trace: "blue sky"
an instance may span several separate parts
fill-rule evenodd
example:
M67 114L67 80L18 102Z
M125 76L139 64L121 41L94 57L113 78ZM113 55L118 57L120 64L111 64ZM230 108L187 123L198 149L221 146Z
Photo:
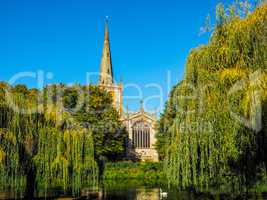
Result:
M136 110L139 106L139 99L127 100L129 96L139 96L137 91L131 84L138 85L142 90L141 98L147 99L145 107L151 112L157 108L162 109L163 104L166 100L170 87L182 79L186 59L190 49L207 42L207 35L198 36L200 28L204 23L207 14L215 15L215 8L217 3L229 4L232 0L190 0L186 1L172 0L161 1L157 0L0 0L0 80L9 81L17 72L36 72L41 69L45 74L53 72L53 79L45 80L45 84L54 83L77 83L86 84L86 72L98 72L99 68L103 41L105 16L109 16L109 22L113 67L116 80L118 81L122 78L124 85L129 85L124 89L125 103L129 105L130 110ZM23 78L15 83L23 83L31 87L37 87L35 78ZM162 100L158 99L158 95L163 96ZM158 87L162 88L160 93ZM167 74L169 74L169 82Z

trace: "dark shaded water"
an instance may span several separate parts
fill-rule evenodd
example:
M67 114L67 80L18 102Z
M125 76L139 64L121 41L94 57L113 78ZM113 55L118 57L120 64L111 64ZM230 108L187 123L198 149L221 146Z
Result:
M229 195L221 194L214 195L205 193L201 194L197 194L190 192L179 192L177 191L163 190L161 194L159 188L134 188L136 189L131 188L133 189L118 190L114 190L108 191L104 194L103 194L102 198L97 197L94 199L109 200L163 200L161 199L172 200L211 200L236 199L267 200L267 193L265 194L262 193L258 194L250 194L246 195L232 196L230 193ZM164 197L162 193L167 192L167 197ZM93 199L93 197L89 197L89 199Z
M267 193L262 193L242 195L221 194L217 194L199 193L198 194L191 192L185 192L170 190L163 190L161 193L159 188L148 188L142 187L140 188L136 188L120 190L114 190L106 191L106 193L104 193L102 197L98 198L97 197L94 199L109 200L160 200L164 199L169 200L212 200L237 199L262 200L267 200ZM165 192L167 192L167 197L164 197L163 194ZM92 197L88 199L93 199L93 197Z
M136 187L131 187L117 188L114 184L114 188L102 189L98 190L85 188L82 191L82 197L77 197L75 198L70 195L65 195L59 190L51 190L46 194L46 198L42 194L41 197L35 199L57 199L63 200L78 199L105 200L164 200L162 199L171 200L216 200L233 199L240 200L238 199L257 200L267 200L267 193L255 193L235 195L231 194L220 194L202 193L184 192L172 190L168 190L164 189L160 193L160 188ZM13 193L7 192L2 192L0 195L0 199L14 199ZM164 197L164 192L167 192L167 197Z

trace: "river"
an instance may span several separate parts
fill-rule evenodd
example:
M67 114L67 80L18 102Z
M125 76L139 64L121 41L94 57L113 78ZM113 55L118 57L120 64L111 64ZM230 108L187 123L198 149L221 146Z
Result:
M53 199L64 200L79 199L102 200L165 200L163 199L170 200L217 200L232 199L263 200L267 200L267 193L254 193L234 195L230 194L218 193L214 194L210 193L197 193L186 191L183 192L175 190L169 190L165 188L161 189L162 188L141 187L143 186L135 187L127 187L119 188L114 185L114 188L109 187L108 189L90 189L86 188L82 189L81 197L77 197L75 198L70 195L64 195L63 191L57 190L49 190L45 195L43 194L35 199ZM0 199L14 199L14 196L12 192L0 192Z

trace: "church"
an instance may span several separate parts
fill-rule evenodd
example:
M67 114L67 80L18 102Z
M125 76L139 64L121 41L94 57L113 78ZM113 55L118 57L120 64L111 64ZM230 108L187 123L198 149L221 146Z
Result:
M155 134L156 134L155 128L157 119L155 114L146 112L142 105L138 111L134 112L124 111L123 108L123 83L115 83L113 73L110 44L108 25L108 21L106 19L104 42L100 67L99 86L105 90L110 93L113 99L113 105L116 109L120 115L122 121L128 133L127 146L127 157L130 159L138 158L139 160L146 161L151 161L158 162L158 154L155 148L156 140Z

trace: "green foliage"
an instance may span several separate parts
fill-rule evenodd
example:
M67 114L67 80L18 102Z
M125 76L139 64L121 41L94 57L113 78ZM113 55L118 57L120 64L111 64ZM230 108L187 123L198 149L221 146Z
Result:
M108 93L96 86L82 86L76 85L69 87L62 84L47 86L42 93L35 89L29 89L23 85L19 85L12 87L5 83L1 82L0 85L0 162L1 168L0 173L1 177L0 182L0 187L3 189L11 188L23 195L24 191L26 195L34 192L34 189L47 191L50 187L60 187L67 191L72 191L74 195L78 193L82 185L93 185L97 183L99 174L98 166L96 161L108 159L109 160L115 160L120 159L124 156L126 132L122 127L118 114L112 106L112 98Z
M71 114L64 109L57 96L52 96L53 101L49 101L50 97L49 94L44 102L39 103L38 98L42 95L38 90L32 89L28 89L24 86L20 85L12 87L4 83L0 83L0 175L0 186L2 190L11 189L17 192L19 196L27 195L26 198L33 198L34 189L41 189L47 191L48 188L55 187L61 187L66 191L72 190L73 194L78 194L82 185L92 185L97 184L98 178L98 169L94 154L94 145L92 133L92 129L84 124Z
M105 168L104 179L105 181L109 182L113 181L114 182L119 182L127 180L129 181L133 181L134 180L140 183L141 182L143 186L146 185L157 185L161 184L166 183L165 175L164 175L162 163L140 162L136 163L132 162L118 162L114 163L107 163Z
M174 121L176 114L178 111L177 99L178 95L178 87L183 83L178 83L171 91L169 96L169 100L166 102L164 110L160 117L160 118L157 124L157 132L156 137L157 139L156 146L159 156L160 160L164 159L166 152L166 144L167 146L171 135L171 131L170 128L172 125Z
M266 115L267 90L266 57L267 47L266 43L267 7L266 2L246 17L242 16L229 17L228 10L221 5L217 6L217 24L208 45L192 50L187 60L184 80L174 88L166 106L165 110L160 119L158 133L163 135L164 142L157 147L162 150L167 148L167 153L163 155L165 159L164 169L167 175L169 184L179 186L183 188L193 187L202 191L213 187L226 191L226 186L232 190L243 190L243 186L248 187L260 180L263 176L257 176L262 169L266 171L267 162L266 158L267 150L267 126ZM255 115L261 110L262 126L260 130L251 129L260 124ZM245 119L250 119L251 124L244 123ZM240 116L244 116L241 120L236 120ZM261 102L256 101L256 95ZM162 127L168 128L162 131ZM174 93L179 95L172 95Z
M112 105L112 99L109 93L108 93L96 86L91 85L87 86L81 86L77 85L69 87L65 87L64 85L55 86L57 85L53 85L46 88L47 92L51 91L53 99L49 100L55 102L55 99L62 100L64 109L71 113L73 118L79 122L80 122L91 128L94 144L95 154L97 159L101 158L111 160L119 160L123 158L125 153L125 143L127 134L120 120L120 117L118 113ZM54 94L57 90L58 95Z
M76 125L73 129L63 130L59 130L55 128L44 128L40 130L38 149L38 154L33 158L37 168L37 177L36 181L38 185L38 188L61 187L65 190L71 188L74 194L78 194L82 185L93 185L97 183L97 178L98 174L97 169L97 165L94 159L94 152L92 136L90 131Z

